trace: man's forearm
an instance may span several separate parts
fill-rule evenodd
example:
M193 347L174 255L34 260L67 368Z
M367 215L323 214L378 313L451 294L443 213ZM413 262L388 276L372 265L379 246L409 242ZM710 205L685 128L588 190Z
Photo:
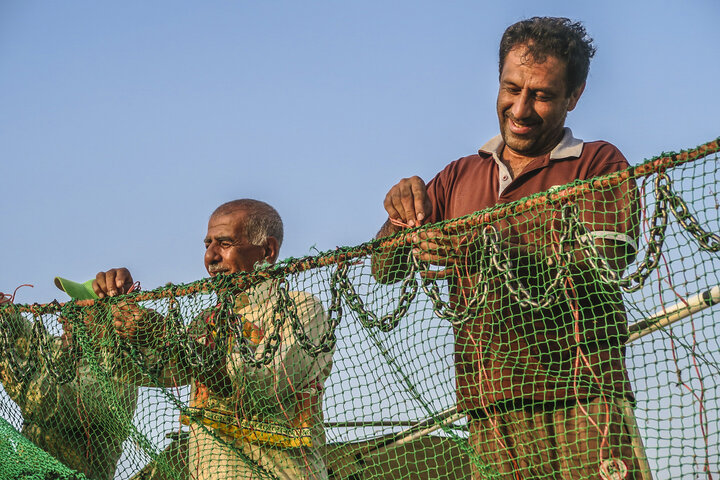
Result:
M381 283L393 283L398 281L407 276L409 269L409 265L407 261L410 246L401 246L399 247L380 247L371 257L372 273L375 279ZM384 238L395 234L402 230L402 228L392 224L388 219L375 237L378 238Z
M634 246L623 241L605 240L606 239L592 240L589 240L595 243L595 248L600 259L604 260L610 270L620 275L622 274L629 264L633 262L636 254ZM587 249L577 246L573 252L574 256L572 267L573 273L582 273L596 270L590 259L591 255Z

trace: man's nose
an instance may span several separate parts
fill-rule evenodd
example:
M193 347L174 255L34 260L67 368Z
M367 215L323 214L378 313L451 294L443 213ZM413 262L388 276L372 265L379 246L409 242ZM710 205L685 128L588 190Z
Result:
M511 110L514 118L519 119L528 118L532 116L533 110L533 100L531 96L527 90L522 90L520 94L516 97Z
M217 247L214 242L208 245L205 252L205 259L207 263L213 263L221 260L221 256L219 255Z

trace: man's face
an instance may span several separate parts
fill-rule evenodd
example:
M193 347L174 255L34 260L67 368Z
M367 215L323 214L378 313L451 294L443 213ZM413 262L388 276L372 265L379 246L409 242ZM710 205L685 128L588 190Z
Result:
M252 271L256 262L264 260L265 250L264 246L252 245L247 238L245 228L246 211L236 210L226 214L213 215L210 219L208 225L208 231L204 241L206 248L204 259L206 269L211 277L220 274L229 274L244 271Z
M510 50L506 57L500 77L500 82L497 100L497 110L501 134L506 145L513 153L527 157L536 157L547 153L553 149L561 139L565 119L568 112L574 109L585 85L568 95L566 91L566 62L550 55L541 63L536 63L532 57L525 55L526 49L525 45L519 45Z

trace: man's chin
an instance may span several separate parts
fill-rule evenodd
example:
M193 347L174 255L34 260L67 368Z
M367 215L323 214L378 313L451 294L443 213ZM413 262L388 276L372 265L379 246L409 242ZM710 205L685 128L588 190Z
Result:
M510 149L515 154L526 157L539 157L551 151L553 147L541 147L542 140L535 137L530 138L528 137L521 137L511 134L503 134L503 139L506 147Z
M531 156L535 148L535 139L520 138L513 135L509 135L504 138L505 145L511 150L515 153L520 155L527 156Z

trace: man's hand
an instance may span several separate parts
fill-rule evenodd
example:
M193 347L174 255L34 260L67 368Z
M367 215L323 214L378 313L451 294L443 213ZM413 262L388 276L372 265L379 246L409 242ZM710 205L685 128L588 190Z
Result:
M116 268L107 271L98 273L92 285L93 289L97 295L101 298L108 296L112 297L123 294L128 293L134 284L131 274L127 268Z
M377 234L376 238L386 237L397 233L403 229L416 227L425 223L432 212L432 207L424 181L418 176L403 179L389 190L384 201L384 207L388 214L388 219ZM372 256L372 271L375 279L381 283L392 283L398 281L406 276L410 266L406 261L411 245L385 249L381 249ZM430 251L433 247L425 242L420 248L424 247L428 249L425 253L426 258L433 255ZM423 242L429 239L423 237Z
M472 253L480 248L478 244L478 239L465 234L448 234L438 230L428 230L414 233L411 238L412 242L412 254L421 261L446 268L439 270L428 270L421 273L424 278L438 280L444 279L455 274L466 274L469 270L473 270L475 266L470 264Z
M148 346L161 336L164 324L162 317L155 312L141 307L135 302L123 300L109 306L113 321L113 327L119 336L123 339L141 346ZM134 283L132 276L127 268L115 268L107 271L98 273L92 285L95 292L100 298L122 295L130 292Z
M164 333L164 320L162 316L156 312L145 308L140 307L137 303L122 300L116 304L111 305L110 308L113 320L113 326L119 337L141 347L148 347L162 340Z
M452 266L458 263L458 261L466 257L468 249L467 240L467 236L450 235L446 234L439 230L429 230L415 233L412 236L413 255L422 261L427 262L433 265L444 266Z
M388 214L390 220L393 224L411 227L422 225L431 212L432 206L427 194L426 186L423 180L417 176L403 179L389 190L384 201L384 206Z

